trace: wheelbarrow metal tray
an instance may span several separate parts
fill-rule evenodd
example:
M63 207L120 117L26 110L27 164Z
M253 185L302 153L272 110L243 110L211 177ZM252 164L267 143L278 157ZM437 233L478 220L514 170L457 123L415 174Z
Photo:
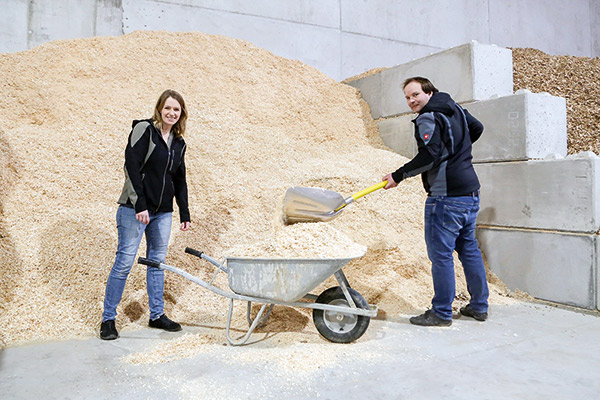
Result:
M361 256L336 259L278 259L256 258L227 258L229 288L237 294L275 300L283 302L293 302L302 298L350 261Z

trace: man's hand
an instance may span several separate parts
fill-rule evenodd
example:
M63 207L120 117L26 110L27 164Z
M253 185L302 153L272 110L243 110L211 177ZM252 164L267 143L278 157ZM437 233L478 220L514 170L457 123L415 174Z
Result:
M187 221L186 222L182 222L180 226L180 230L183 231L188 231L191 226L191 222Z
M382 181L386 181L388 182L384 188L385 190L393 188L397 186L399 184L394 181L394 180L391 173L389 173L382 178Z
M145 225L149 224L149 214L147 210L145 210L138 213L136 213L136 220Z

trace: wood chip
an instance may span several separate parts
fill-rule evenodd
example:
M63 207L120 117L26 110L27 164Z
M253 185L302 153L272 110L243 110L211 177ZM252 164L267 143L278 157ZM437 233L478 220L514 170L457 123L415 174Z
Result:
M513 74L514 90L525 89L535 93L546 92L552 95L565 98L567 105L567 142L568 154L575 154L585 151L591 151L598 155L600 151L600 79L600 57L553 56L536 49L526 48L513 48Z

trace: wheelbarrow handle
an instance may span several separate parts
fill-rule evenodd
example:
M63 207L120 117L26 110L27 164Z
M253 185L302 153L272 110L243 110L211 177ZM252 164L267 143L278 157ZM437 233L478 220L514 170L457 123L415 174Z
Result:
M205 253L201 251L188 247L186 247L184 251L189 254L196 256L209 262L216 266L223 271L227 273L228 273L228 269L225 266L215 259L209 256Z
M138 257L138 263L146 265L151 267L160 268L160 262L152 260L142 257Z
M186 253L196 256L200 258L202 258L202 254L205 254L201 251L199 251L189 247L186 247L185 249L185 253Z

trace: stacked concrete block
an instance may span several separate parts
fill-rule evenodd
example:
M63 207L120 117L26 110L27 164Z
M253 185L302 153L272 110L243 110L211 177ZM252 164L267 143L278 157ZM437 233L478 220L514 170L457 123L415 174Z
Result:
M590 309L598 308L600 304L597 292L598 250L599 242L597 233L600 225L600 160L594 153L583 153L566 158L550 157L546 160L532 160L520 162L475 164L481 183L481 208L478 220L477 236L490 267L510 288L523 290L537 298Z
M513 95L464 104L462 106L483 123L486 131L473 147L473 162L514 161L545 158L548 154L558 154L565 157L567 150L566 102L564 98L556 97L545 93L535 94L528 91L520 91ZM405 114L400 116L379 119L377 122L380 130L380 134L385 144L396 152L408 158L413 158L417 151L412 121L416 114Z
M377 120L377 122L381 137L385 145L387 146L395 152L405 157L410 158L414 157L417 152L417 145L414 136L414 130L412 121L415 117L414 113L409 115L403 115L395 117Z
M572 233L499 228L481 228L477 229L477 237L482 251L491 269L509 288L522 290L537 298L559 303L590 309L597 308L596 281L596 273L598 262L598 243L596 235L583 235Z
M595 234L600 227L600 194L598 190L600 183L600 159L592 153L581 153L576 156L569 156L563 159L533 160L521 162L475 164L475 168L482 184L481 193L482 201L478 223L484 225L493 225L541 230Z
M423 76L428 78L441 90L452 94L455 100L460 103L487 99L493 96L503 96L512 94L513 85L512 74L512 54L510 50L491 45L486 45L472 42L381 71L382 72L349 82L348 84L359 89L363 97L370 105L372 115L374 119L389 117L404 114L411 112L406 103L402 87L403 82L406 78L414 76Z
M522 290L540 299L591 309L600 308L599 238L600 218L600 159L592 152L567 157L566 101L543 92L536 94L526 91L512 92L512 59L510 50L474 43L469 43L354 81L351 85L358 88L371 107L373 117L377 119L382 139L386 145L407 158L413 158L417 151L412 121L415 117L406 104L402 90L402 83L405 78L418 75L427 77L441 90L449 93L485 125L484 135L473 146L474 164L482 185L477 235L490 269L512 289Z
M567 149L567 126L566 103L564 98L552 96L546 93L534 94L528 91L521 90L512 95L462 105L474 116L484 124L485 130L483 135L473 148L474 162L507 161L513 161L544 158L549 154L558 154L566 157Z

